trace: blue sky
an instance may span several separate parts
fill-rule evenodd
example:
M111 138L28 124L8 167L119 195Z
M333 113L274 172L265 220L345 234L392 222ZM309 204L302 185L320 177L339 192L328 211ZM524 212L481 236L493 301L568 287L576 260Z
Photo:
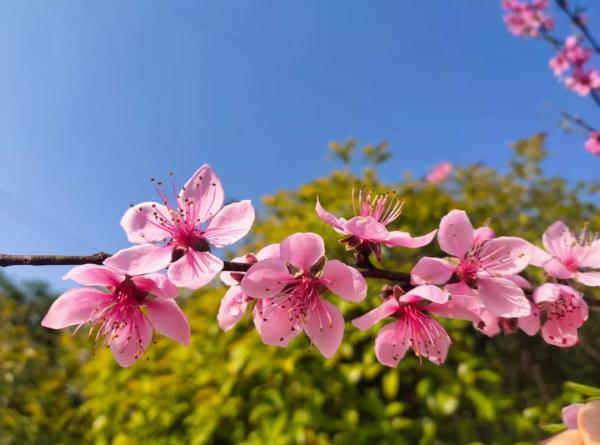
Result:
M548 130L551 155L545 170L573 179L598 177L600 161L583 151L581 139L559 133L556 117L560 110L570 110L594 122L599 112L590 101L576 97L556 82L546 64L552 51L541 42L511 37L502 23L499 1L454 0L357 2L308 0L212 1L155 0L122 2L40 1L17 2L0 0L0 52L3 61L0 73L0 217L2 232L0 251L15 253L90 253L98 250L113 251L128 245L118 222L128 204L155 198L148 178L165 176L172 170L180 184L202 163L211 163L219 174L229 197L257 199L280 188L290 188L329 172L335 165L325 159L327 142L353 136L364 142L390 141L394 158L381 169L384 179L398 179L407 168L420 176L441 159L461 163L480 161L503 168L509 156L508 143L541 130ZM65 268L9 268L8 275L21 279L39 277L49 280L57 290L65 287L59 280ZM600 4L587 11L590 23L600 29Z

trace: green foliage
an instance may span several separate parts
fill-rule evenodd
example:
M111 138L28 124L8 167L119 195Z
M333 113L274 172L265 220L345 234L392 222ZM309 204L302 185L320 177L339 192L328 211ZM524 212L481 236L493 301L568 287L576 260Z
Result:
M581 333L581 345L566 350L547 345L540 339L518 334L487 338L463 321L443 320L453 341L446 366L439 367L408 354L397 369L384 368L374 359L373 342L376 331L360 332L348 323L343 344L333 360L324 360L301 335L286 349L263 346L248 317L229 333L220 332L215 317L224 288L217 285L180 297L192 327L192 344L187 349L160 337L147 356L130 369L120 369L105 349L90 357L91 343L83 333L57 335L37 327L45 306L37 306L28 289L29 301L5 283L0 294L0 432L0 444L88 443L95 444L245 444L532 444L549 434L540 426L558 422L562 405L594 395L587 389L564 381L576 381L583 385L600 386L597 370L600 360L598 316L594 311ZM569 184L563 179L542 177L543 137L516 144L517 157L507 175L480 164L457 169L451 181L441 187L407 177L397 183L382 183L371 168L361 178L348 171L337 171L290 191L281 191L264 199L265 212L255 226L247 250L254 251L297 231L315 231L325 238L329 256L351 261L335 233L315 216L314 207L316 194L327 209L339 215L352 215L351 190L362 185L377 191L395 190L405 201L404 212L394 228L420 235L437 227L440 217L453 208L466 208L476 226L490 218L492 227L500 234L514 234L538 242L546 226L562 218L574 227L589 221L592 228L600 229L599 209L587 200L590 184ZM383 262L387 268L408 271L420 255L438 253L435 243L420 250L401 249L388 250ZM378 304L378 288L385 283L372 280L368 300L358 305L336 300L348 321ZM348 151L348 165L351 161L352 149Z

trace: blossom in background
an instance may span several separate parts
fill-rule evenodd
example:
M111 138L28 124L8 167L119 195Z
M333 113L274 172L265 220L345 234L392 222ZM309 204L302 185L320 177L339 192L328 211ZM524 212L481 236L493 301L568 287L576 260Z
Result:
M226 285L230 286L228 290L221 301L217 317L219 325L224 331L227 331L236 325L238 321L242 318L249 304L253 299L246 294L239 285L246 272L221 272L221 279ZM261 260L279 257L279 244L272 244L263 248L256 254L250 253L243 256L234 258L231 262L250 264L254 264ZM254 300L257 305L257 309L261 310L262 304L262 300Z
M241 289L251 298L263 300L261 308L255 312L255 323L264 343L284 347L303 330L318 349L326 358L333 356L341 343L344 330L344 321L340 310L334 305L322 298L322 294L328 290L346 300L356 302L365 299L367 288L366 281L358 271L337 260L326 260L323 238L313 233L296 233L283 240L280 244L279 258L262 259L250 267L241 282Z
M440 183L446 180L452 171L453 167L450 162L442 162L437 165L427 174L425 178L427 182L435 184Z
M578 343L577 329L583 325L588 317L588 307L581 293L566 285L547 283L534 290L531 315L518 319L519 327L529 335L535 335L541 329L543 339L550 344L561 347L571 347Z
M205 285L223 268L223 261L211 253L210 246L223 247L234 243L247 234L253 224L255 213L250 201L246 200L223 206L224 192L219 179L209 165L203 165L188 181L171 204L164 190L158 188L162 203L146 202L131 207L123 216L121 224L127 234L129 241L138 245L120 251L104 262L108 265L130 275L154 272L168 267L168 277L178 286L195 289Z
M600 400L595 400L584 404L577 403L564 407L562 411L563 422L568 429L544 442L545 445L579 445L596 444L600 443Z
M573 68L575 70L581 70L586 63L590 60L592 54L590 50L581 45L581 40L578 36L572 35L565 39L564 45L560 48L555 56L549 60L549 65L557 77L562 76L569 68Z
M355 202L355 195L353 190L352 199L355 216L348 220L335 216L327 211L322 207L318 198L315 209L319 218L334 228L338 233L347 235L342 241L351 249L360 247L368 249L374 253L379 262L382 256L381 245L389 247L400 247L417 248L429 244L435 235L435 230L423 236L413 237L408 232L394 231L388 231L387 226L400 216L402 208L402 203L394 199L388 194L379 195L360 189L357 202Z
M551 276L561 279L574 279L587 286L600 286L600 240L585 229L576 237L562 221L557 221L546 230L543 236L543 243L545 251L534 246L534 253L530 264L543 268Z
M491 238L489 233L482 236L482 232L474 230L466 213L461 210L452 210L442 218L438 232L438 243L443 251L454 257L448 260L428 257L421 258L411 272L411 280L415 285L425 284L444 285L454 301L468 310L477 311L484 309L499 317L511 318L524 316L530 313L530 305L523 291L510 277L519 273L529 264L533 248L528 242L516 237L505 237Z
M554 26L554 20L545 13L548 6L548 0L534 0L530 2L519 0L502 0L502 6L505 10L504 21L509 31L516 36L531 37L538 37L542 31L551 30Z
M588 138L585 144L585 148L588 152L597 156L600 156L600 132L594 131L589 133Z
M600 88L600 75L596 69L591 69L587 70L583 69L577 69L572 72L572 74L565 79L565 85L570 89L581 96L587 96L594 90Z
M72 289L62 294L52 305L42 321L43 326L55 329L76 325L80 327L87 324L91 326L90 335L94 334L97 340L103 337L119 364L125 367L129 366L145 352L151 341L154 330L182 344L188 345L190 336L190 328L186 317L174 300L177 295L177 289L164 274L156 273L130 277L122 274L106 266L86 264L74 268L65 275L64 279L71 279L85 286L101 286L107 288L108 293L93 287L85 287Z
M377 359L385 366L396 367L405 355L408 349L412 349L419 358L425 357L435 364L444 364L451 341L446 331L440 323L429 315L438 314L447 317L472 320L472 314L464 309L449 302L447 293L434 286L425 285L416 287L404 295L400 287L395 286L381 305L360 317L352 321L353 325L363 331L372 328L375 324L384 319L390 317L397 318L394 322L387 324L378 332L375 343L375 351Z

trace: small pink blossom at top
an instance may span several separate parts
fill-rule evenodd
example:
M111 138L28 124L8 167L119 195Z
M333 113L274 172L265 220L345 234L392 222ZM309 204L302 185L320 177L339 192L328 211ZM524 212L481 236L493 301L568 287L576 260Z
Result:
M178 286L194 289L204 286L223 268L223 261L211 253L211 246L222 247L229 245L239 240L248 233L254 221L255 213L250 201L246 200L223 206L224 192L219 179L210 166L205 165L196 171L175 197L174 202L170 202L165 192L159 188L159 194L163 203L145 202L131 207L123 216L121 224L127 234L129 241L138 245L119 251L104 263L127 274L134 275L157 271L168 267L168 277Z
M472 314L448 300L448 294L434 286L425 285L419 286L404 294L398 286L394 286L393 290L381 305L362 316L352 321L353 325L363 331L371 328L378 322L391 316L397 320L384 326L376 336L375 349L377 359L384 365L390 367L396 367L405 355L408 349L412 349L419 358L424 357L438 365L444 363L451 341L446 331L440 323L429 315L438 314L446 317L472 320Z
M254 300L245 293L239 285L245 274L244 272L221 272L221 280L230 287L222 299L217 316L218 324L225 332L234 327L243 316L249 304L255 301L257 310L261 310L262 304L262 300ZM261 260L279 257L279 244L272 244L263 248L256 254L250 253L243 256L234 258L232 262L248 264L254 264Z
M451 172L453 168L451 162L442 162L434 167L426 176L425 178L427 182L435 184L440 183L446 180Z
M543 30L551 30L554 26L554 20L545 13L548 6L548 0L534 0L530 2L519 0L503 0L502 5L505 11L504 17L504 21L509 31L516 36L531 37L538 37Z
M333 357L342 341L344 329L344 322L341 312L336 306L321 297L328 290L348 301L360 301L365 298L367 289L366 281L358 271L337 260L326 260L323 238L313 233L296 233L283 240L280 244L279 258L272 258L259 261L250 267L241 282L242 290L251 298L264 300L260 311L255 311L255 323L264 343L284 347L303 330L318 349L326 358Z
M64 279L71 279L85 286L100 286L108 288L106 293L94 287L85 287L72 289L62 294L52 305L42 321L43 326L54 329L77 325L77 329L86 324L90 325L90 335L95 335L96 339L104 338L118 363L124 367L130 366L145 352L151 341L154 330L184 345L189 344L190 332L188 320L174 300L177 295L177 289L164 274L154 273L130 277L122 274L106 266L86 264L74 268L65 275Z
M577 329L583 325L588 317L588 307L581 293L566 285L547 283L534 290L531 315L519 319L519 327L529 335L535 335L541 329L543 339L550 344L561 347L571 347L578 343Z
M551 276L561 279L573 279L587 286L600 286L600 239L585 229L576 237L562 221L557 221L546 230L543 236L543 243L545 251L534 246L534 253L530 264L543 268Z
M573 71L573 73L565 79L565 85L570 89L581 96L587 96L594 90L600 88L600 75L596 69L591 69L587 70L583 69L578 69Z
M522 289L509 278L519 273L529 264L533 248L528 242L516 237L501 237L488 239L489 235L482 237L474 230L466 213L461 210L452 210L442 218L438 232L438 242L443 251L455 257L450 260L426 257L420 259L410 273L413 284L425 284L446 285L446 289L451 295L454 301L469 310L475 311L486 309L495 316L508 318L524 316L530 314L530 305Z
M585 144L585 148L588 152L597 156L600 156L600 132L594 131L589 133L588 138Z
M318 198L315 209L319 218L334 228L338 233L348 235L341 241L347 244L348 249L360 248L372 251L380 262L382 255L381 246L417 248L429 244L435 235L435 230L423 236L413 237L408 232L394 231L388 231L386 226L392 223L401 215L402 203L394 199L388 194L379 195L360 189L357 202L355 199L355 195L353 190L352 200L355 216L348 220L344 218L334 216L322 207Z

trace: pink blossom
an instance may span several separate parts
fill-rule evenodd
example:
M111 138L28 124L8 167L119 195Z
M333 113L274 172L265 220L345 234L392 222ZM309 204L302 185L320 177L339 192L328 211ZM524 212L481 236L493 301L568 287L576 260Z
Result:
M561 347L571 347L578 343L577 329L582 326L588 317L588 306L581 294L569 286L558 284L546 283L535 290L533 296L534 303L530 315L519 319L519 327L529 335L535 335L541 328L542 336L547 343Z
M221 301L217 317L219 325L225 332L233 328L243 316L249 304L253 302L257 303L260 309L262 305L262 300L254 300L245 293L239 285L245 274L244 272L221 272L221 280L230 287ZM260 260L279 257L279 244L272 244L263 248L256 254L250 253L243 256L234 258L231 262L236 262L248 264L254 264Z
M326 223L333 227L338 233L348 235L341 241L347 244L348 249L361 248L374 253L380 262L382 254L380 246L417 248L429 244L435 235L435 230L423 236L413 237L408 232L394 231L388 231L386 226L390 224L400 216L402 208L402 203L391 198L389 194L379 195L360 189L358 196L358 200L355 204L355 195L353 190L352 199L355 216L349 220L337 217L325 210L321 205L318 198L315 209L319 217Z
M453 300L467 309L475 312L485 308L495 316L508 318L524 316L530 314L530 305L522 289L510 278L522 271L529 263L533 248L530 244L520 238L512 237L489 238L489 234L485 236L478 236L478 232L474 230L466 213L460 210L452 210L442 218L438 234L438 242L443 251L455 257L449 260L427 257L421 258L410 273L413 284L425 284L446 285L446 289L451 295Z
M435 184L445 181L451 172L453 168L451 162L442 162L437 165L427 174L425 178L427 182Z
M574 279L587 286L600 286L600 248L600 240L585 229L576 237L562 221L557 221L546 230L543 236L543 243L545 251L534 246L534 253L530 264L543 268L547 273L556 278L563 279Z
M576 403L569 405L562 408L562 416L563 422L568 429L577 429L578 427L577 417L579 410L585 405L580 403Z
M344 329L344 321L341 313L337 307L322 298L322 294L328 290L348 301L360 301L365 298L367 289L366 281L358 271L337 260L326 260L323 238L313 233L297 233L288 237L281 242L279 258L272 258L261 260L251 266L241 282L241 288L251 298L262 300L262 307L255 312L255 323L264 343L284 347L303 330L322 354L328 358L333 356L341 343Z
M577 70L581 70L586 63L590 60L592 54L590 50L581 45L579 37L573 35L566 38L563 46L559 50L555 56L550 60L549 64L556 76L560 76L570 68Z
M504 21L511 33L517 36L532 37L538 37L542 31L546 31L551 29L555 26L553 19L546 15L545 11L548 6L547 0L534 0L531 2L527 2L519 0L503 0L502 5L505 10Z
M597 156L600 156L600 132L594 131L589 133L588 138L585 144L585 148L588 152Z
M129 241L138 245L119 251L104 263L124 273L134 275L157 271L168 267L168 276L175 285L195 289L208 284L223 267L223 261L211 253L211 246L220 247L229 245L237 241L247 234L254 221L254 209L248 200L230 204L223 207L224 193L219 179L209 165L203 165L188 181L175 198L174 205L170 202L165 192L159 188L159 193L163 203L145 202L131 207L123 216L121 224L127 234Z
M451 341L447 333L441 324L428 314L437 314L447 317L472 320L472 314L448 300L448 295L434 286L419 286L404 294L398 286L394 287L392 292L381 305L360 317L352 321L353 325L363 331L371 328L378 322L388 317L393 317L397 320L386 325L380 330L376 338L375 347L376 356L383 365L395 368L410 347L419 358L425 357L435 364L441 364L445 361ZM433 287L438 291L432 291Z
M594 90L600 88L600 75L596 69L591 69L587 70L583 69L575 69L572 74L565 79L565 85L570 89L581 96L587 96Z
M145 352L151 341L154 330L184 345L189 343L190 331L188 320L174 300L177 295L177 289L164 274L154 273L130 277L122 274L106 266L86 264L74 268L65 275L64 279L71 279L85 286L102 286L108 288L106 293L94 287L85 287L72 289L62 294L52 305L42 321L43 326L54 329L77 325L77 329L86 324L91 325L90 335L96 330L95 336L97 340L103 337L118 363L124 367L130 366Z

